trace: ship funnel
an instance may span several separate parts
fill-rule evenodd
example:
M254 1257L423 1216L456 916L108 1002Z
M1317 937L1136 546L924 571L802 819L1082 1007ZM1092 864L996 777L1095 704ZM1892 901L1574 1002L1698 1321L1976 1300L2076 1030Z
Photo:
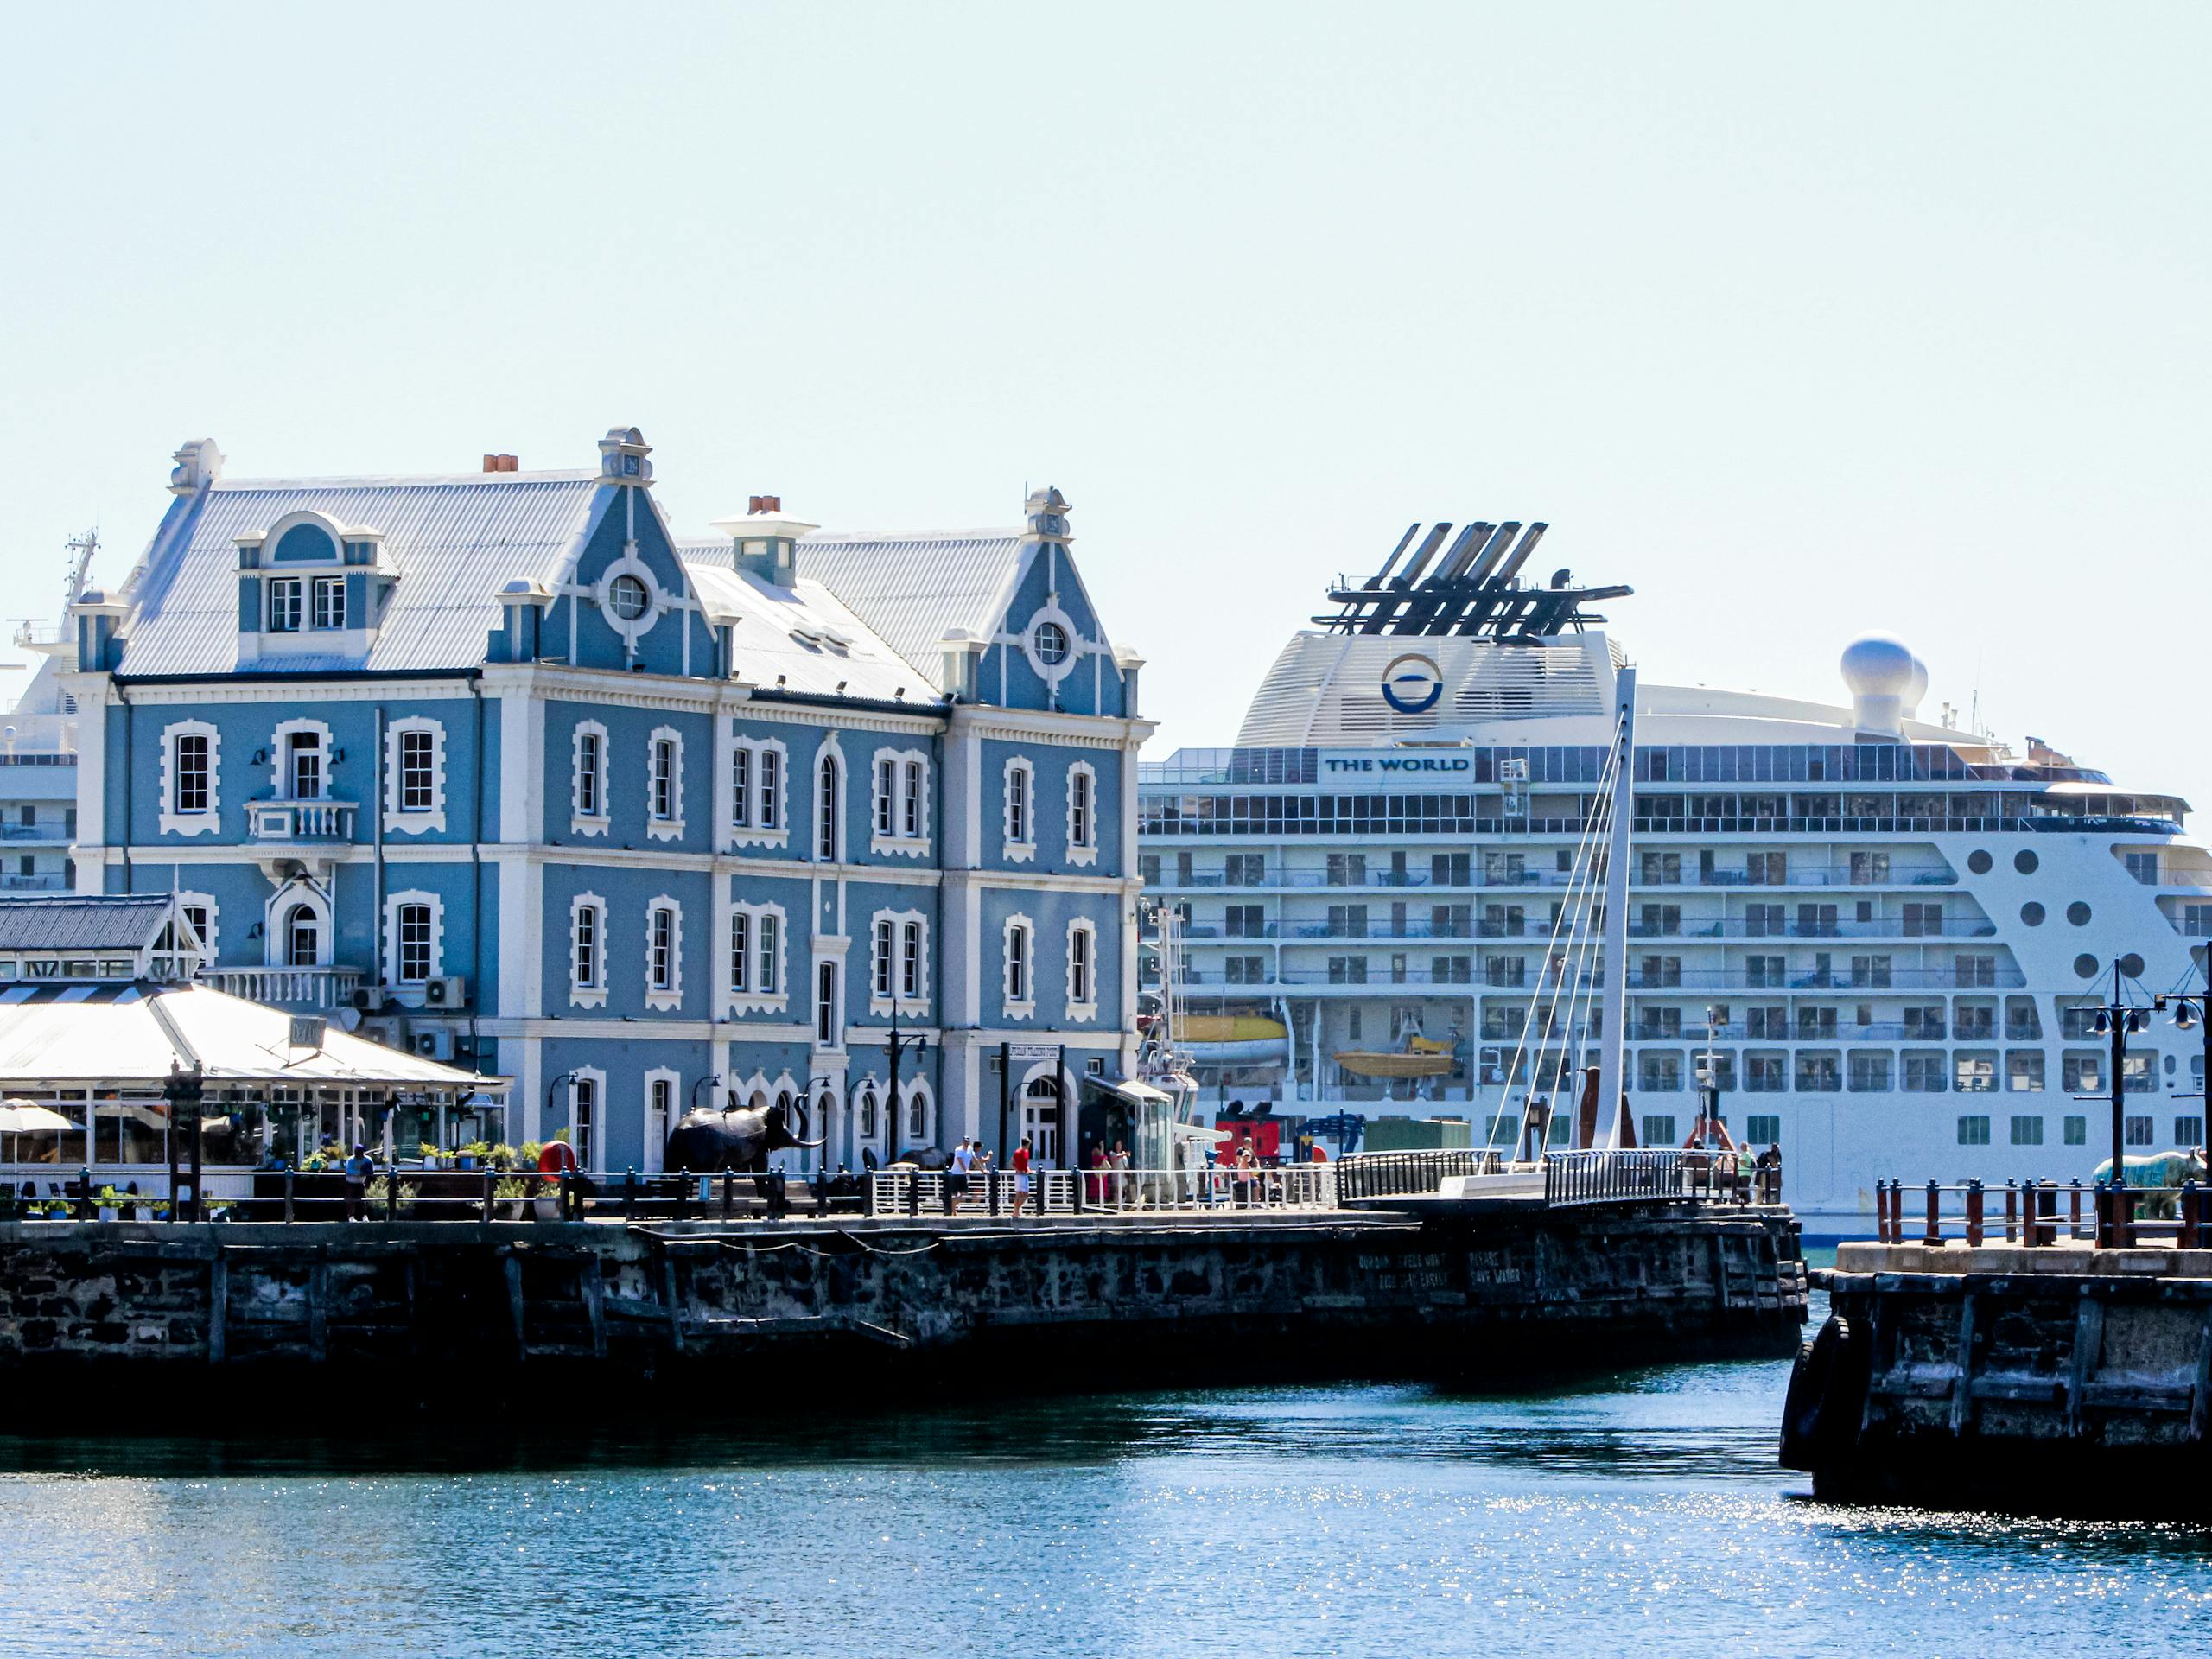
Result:
M1852 642L1843 652L1840 666L1853 698L1853 725L1861 732L1896 737L1903 735L1903 722L1910 705L1914 708L1926 681L1925 671L1908 646L1891 635L1869 634Z

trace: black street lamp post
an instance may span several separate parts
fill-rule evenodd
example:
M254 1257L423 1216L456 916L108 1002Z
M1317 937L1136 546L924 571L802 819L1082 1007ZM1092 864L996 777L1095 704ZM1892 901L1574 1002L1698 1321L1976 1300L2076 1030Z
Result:
M2125 1141L2124 1064L2127 1038L2144 1030L2149 1024L2151 1008L2126 1001L2123 982L2125 976L2117 962L2111 969L2112 988L2109 1000L2099 1005L2092 1027L2093 1035L2109 1039L2108 1098L2110 1109L2112 1154L2111 1185L2116 1189L2125 1187L2124 1146ZM2095 1096L2077 1096L2086 1100L2100 1098Z
M899 1022L899 998L893 997L892 1006L892 1021L887 1042L889 1099L887 1103L886 1137L886 1163L896 1156L899 1135L899 1116L901 1110L899 1094L899 1076L902 1054L910 1045L917 1062L922 1058L927 1049L927 1037L924 1032L901 1036Z
M2212 1086L2212 960L2208 960L2208 990L2192 993L2161 993L2153 999L2154 1008L2164 1011L2171 1004L2175 1027L2185 1031L2195 1028L2201 1032L2203 1049L2197 1089L2179 1094L2175 1097L2204 1099Z

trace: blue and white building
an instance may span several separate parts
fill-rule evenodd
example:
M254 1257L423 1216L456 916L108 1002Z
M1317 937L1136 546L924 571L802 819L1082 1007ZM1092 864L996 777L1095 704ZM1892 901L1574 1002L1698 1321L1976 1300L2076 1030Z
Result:
M590 1167L653 1169L674 1119L714 1097L808 1105L831 1163L999 1133L1001 1044L1013 1044L1011 1134L1055 1135L1082 1078L1120 1079L1135 1067L1135 814L1140 660L1111 644L1074 562L1065 499L1037 491L1019 528L889 537L823 534L763 496L699 539L678 538L654 500L648 447L635 428L615 427L589 469L525 473L505 455L461 476L230 480L212 441L177 451L168 509L125 582L73 604L80 753L73 869L82 891L178 893L226 989L298 1008L327 1009L413 1052L514 1078L508 1134L528 1140L568 1127ZM893 1101L887 1044L892 1024L928 1043L902 1058Z

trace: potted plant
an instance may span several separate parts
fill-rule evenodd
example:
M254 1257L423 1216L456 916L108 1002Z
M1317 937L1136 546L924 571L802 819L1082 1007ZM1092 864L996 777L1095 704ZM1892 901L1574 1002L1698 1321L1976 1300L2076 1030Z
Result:
M494 1199L500 1206L500 1214L507 1220L522 1220L524 1205L529 1196L527 1185L519 1177L509 1176L496 1182L493 1192Z
M488 1143L480 1140L465 1145L460 1148L457 1160L459 1168L464 1171L474 1171L487 1159L492 1149Z
M111 1185L102 1186L97 1197L99 1220L111 1222L119 1218L121 1197Z

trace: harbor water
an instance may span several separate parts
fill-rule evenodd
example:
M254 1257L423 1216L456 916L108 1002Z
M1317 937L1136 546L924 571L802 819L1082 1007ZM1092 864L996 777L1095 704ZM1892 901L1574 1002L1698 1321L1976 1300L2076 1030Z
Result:
M404 1436L232 1434L232 1423L313 1416L314 1404L173 1395L148 1403L180 1419L176 1437L0 1440L10 1545L0 1562L0 1646L12 1655L842 1655L884 1653L1400 1656L1485 1649L1570 1655L1669 1647L1687 1653L1958 1656L2094 1637L2102 1652L2185 1652L2212 1630L2212 1532L1816 1506L1773 1459L1786 1363L1635 1370L1554 1391L1466 1396L1417 1386L1283 1387L1088 1399L1058 1397L832 1421L791 1417L764 1398L760 1427L486 1436L457 1398L451 1424ZM549 1426L588 1403L547 1400Z

